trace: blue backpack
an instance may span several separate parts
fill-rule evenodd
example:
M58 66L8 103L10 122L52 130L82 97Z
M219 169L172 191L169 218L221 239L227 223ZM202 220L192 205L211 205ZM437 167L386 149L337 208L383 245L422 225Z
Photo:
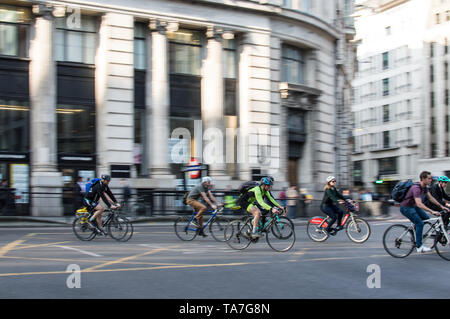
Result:
M95 184L101 180L101 178L95 178L91 180L86 184L86 193L88 193L94 184Z
M396 184L392 191L391 195L392 199L399 203L403 201L405 198L408 191L413 184L412 180L408 180L406 181L402 181Z

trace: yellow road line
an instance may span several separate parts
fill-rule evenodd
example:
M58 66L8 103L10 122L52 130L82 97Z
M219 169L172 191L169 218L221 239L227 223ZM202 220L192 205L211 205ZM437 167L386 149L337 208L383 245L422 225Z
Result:
M0 250L0 257L4 256L8 251L12 250L16 247L26 241L21 239L20 239L7 244L8 245L3 246Z

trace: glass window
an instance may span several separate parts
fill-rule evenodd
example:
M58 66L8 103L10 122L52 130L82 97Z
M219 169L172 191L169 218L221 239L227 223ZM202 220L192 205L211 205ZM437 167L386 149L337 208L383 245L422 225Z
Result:
M389 95L389 78L386 78L382 80L383 90L383 96L385 96Z
M379 175L397 174L397 157L391 157L387 158L379 159Z
M298 48L287 45L284 45L282 49L282 81L297 84L305 84L304 77L304 65L303 56L304 52Z
M146 68L146 34L147 28L145 23L135 23L134 36L134 69L145 70Z
M80 16L80 20L79 23L75 23L66 17L55 19L56 30L54 38L55 40L55 57L57 61L74 62L94 65L97 45L97 37L98 19L94 16Z
M383 62L383 70L385 70L389 68L389 52L385 52L382 54Z
M30 14L27 9L7 6L0 6L0 55L4 55L22 57L28 57L28 25L30 21Z
M390 146L390 132L388 131L384 131L383 134L383 148L389 148Z
M169 40L170 68L170 73L186 74L195 75L200 75L201 67L201 51L202 43L201 32L182 29L176 32L169 32L167 33Z
M73 154L94 154L96 149L95 140L95 108L88 106L58 105L56 110L57 114L58 144L58 153Z
M389 122L390 117L389 110L390 112L389 108L389 105L383 105L383 122Z
M29 117L30 109L28 103L10 100L7 101L0 99L0 151L7 152L29 152Z
M233 38L233 40L223 40L223 65L224 63L223 74L224 78L231 78L235 79L236 77L237 62L236 53L236 42Z

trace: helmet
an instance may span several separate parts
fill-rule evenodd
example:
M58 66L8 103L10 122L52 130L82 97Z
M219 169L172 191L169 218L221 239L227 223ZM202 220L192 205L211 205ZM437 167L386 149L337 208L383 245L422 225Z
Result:
M450 182L450 179L446 176L439 176L438 178L438 182Z
M103 180L110 181L111 179L110 175L104 174L102 175L101 176L102 181Z
M273 185L273 178L269 176L270 177L264 177L260 180L260 184L263 185Z
M201 183L212 182L212 181L211 177L207 176L205 176L204 178L203 176Z
M332 182L330 181L335 180L337 179L333 176L328 176L326 180L327 183Z

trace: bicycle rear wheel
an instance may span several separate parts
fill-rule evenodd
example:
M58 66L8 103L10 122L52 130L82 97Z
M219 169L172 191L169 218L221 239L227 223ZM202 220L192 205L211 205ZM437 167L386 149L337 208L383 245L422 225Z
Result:
M285 252L289 250L294 246L296 238L295 237L295 231L292 225L288 219L282 219L278 220L274 220L270 228L266 233L266 240L269 246L274 250L280 252Z
M184 241L190 241L194 239L197 235L197 227L193 226L191 222L191 217L186 216L182 216L177 219L174 224L175 235L176 234L178 238Z
M346 228L346 232L349 239L356 243L363 243L369 238L371 233L371 229L369 225L364 219L360 218L354 218L354 221L350 220L347 224Z
M221 217L215 217L213 221L209 224L209 230L211 234L215 240L220 242L224 242L226 241L224 233L226 225L227 225L227 221L225 218Z
M448 261L450 261L450 243L442 233L439 233L435 238L435 242L434 247L438 255L444 259Z
M320 226L320 221L323 220L323 217L317 216L311 218L308 222L307 227L307 234L310 239L316 242L322 242L326 240L329 236L325 230L325 228L326 227Z
M95 229L89 225L89 224L86 217L77 217L73 222L72 226L74 234L75 234L77 238L83 241L89 241L93 239L96 235L97 233Z
M249 218L245 221L239 220L235 220L228 223L225 229L224 234L224 238L226 239L226 243L232 248L236 250L242 250L246 248L250 245L251 241L251 237L252 227Z
M129 229L129 225L128 221L121 217L118 216L111 219L108 224L107 231L108 229L108 234L114 239L118 241L122 241L128 234Z
M391 226L384 232L383 239L383 245L385 250L392 256L396 258L404 258L408 256L413 250L415 246L415 242L413 233L405 225L396 224Z

